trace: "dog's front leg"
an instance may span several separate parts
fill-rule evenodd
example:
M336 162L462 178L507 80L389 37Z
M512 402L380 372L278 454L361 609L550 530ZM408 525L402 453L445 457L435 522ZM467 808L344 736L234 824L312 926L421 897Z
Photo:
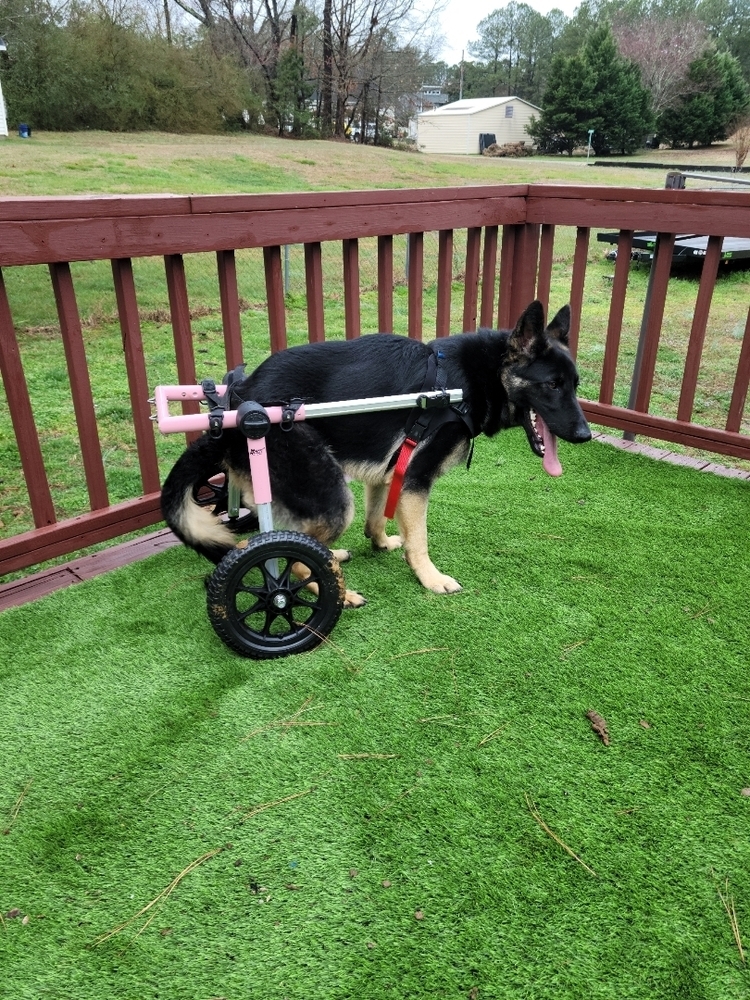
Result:
M455 593L462 589L460 584L453 578L439 572L430 559L428 551L427 526L426 522L429 492L421 493L403 491L396 510L396 516L404 543L404 554L409 565L414 571L423 586L436 593Z
M364 532L365 536L371 540L374 549L380 551L390 551L401 547L402 539L400 535L390 536L386 534L386 520L384 513L389 487L389 482L375 484L367 483L365 487L366 518Z

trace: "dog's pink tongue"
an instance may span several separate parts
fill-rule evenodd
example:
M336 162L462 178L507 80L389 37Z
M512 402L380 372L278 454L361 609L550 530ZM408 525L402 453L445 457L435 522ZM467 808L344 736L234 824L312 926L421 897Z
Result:
M550 475L556 477L562 475L563 470L557 454L557 438L549 429L539 414L537 414L537 428L541 430L545 450L543 460L543 469Z

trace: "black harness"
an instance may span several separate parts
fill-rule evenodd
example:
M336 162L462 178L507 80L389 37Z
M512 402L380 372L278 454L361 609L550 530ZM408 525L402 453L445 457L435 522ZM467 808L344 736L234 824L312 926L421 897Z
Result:
M447 377L443 364L444 354L437 345L431 345L427 361L427 371L420 393L440 391L443 395L434 399L420 398L416 407L410 413L405 430L405 439L399 450L384 512L386 518L393 518L400 495L406 470L414 450L420 442L433 435L446 423L462 421L468 430L471 442L467 463L468 470L473 456L474 440L478 433L471 415L468 401L464 400L459 403L451 403L447 390Z

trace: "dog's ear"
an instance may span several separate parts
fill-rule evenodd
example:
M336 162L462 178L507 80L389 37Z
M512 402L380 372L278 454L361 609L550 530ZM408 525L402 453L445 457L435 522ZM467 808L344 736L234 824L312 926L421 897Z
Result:
M559 311L549 324L546 331L549 336L557 339L567 347L571 320L570 305L565 305Z
M541 303L537 300L531 303L519 319L509 339L509 348L512 353L529 356L534 353L536 346L544 335L544 311Z

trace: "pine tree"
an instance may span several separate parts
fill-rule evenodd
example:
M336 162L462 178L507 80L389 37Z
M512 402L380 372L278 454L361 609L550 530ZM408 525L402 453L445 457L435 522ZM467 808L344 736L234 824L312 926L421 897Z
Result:
M579 55L569 57L559 56L553 61L542 103L542 115L538 122L533 122L528 129L543 151L564 151L572 153L573 148L587 144L589 130L593 130L592 147L598 156L613 151L625 154L637 149L652 124L649 94L642 85L637 66L619 56L609 25L603 25L593 30Z
M568 57L558 56L553 59L542 103L542 113L539 119L532 118L527 130L543 152L566 152L571 155L575 148L586 144L589 129L593 128L590 110L593 98L593 79L589 69L579 56Z
M591 127L595 129L591 144L598 156L612 151L624 154L632 152L640 146L645 135L652 126L649 94L642 85L638 66L620 57L609 25L602 25L593 31L583 48L582 57L591 74L593 82L591 113Z
M742 75L738 61L728 53L709 50L691 64L688 80L690 89L677 104L660 115L658 126L661 135L673 146L706 146L717 140L725 138L730 127L750 105L750 91Z

